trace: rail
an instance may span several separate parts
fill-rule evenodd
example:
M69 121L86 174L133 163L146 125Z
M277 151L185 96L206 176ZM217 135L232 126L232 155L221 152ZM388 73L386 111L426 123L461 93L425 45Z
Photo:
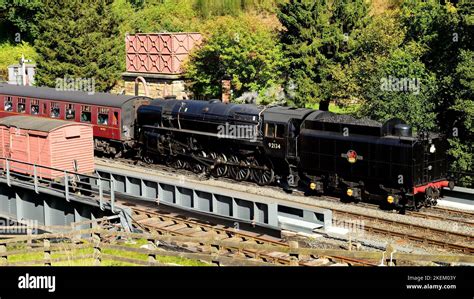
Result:
M71 199L71 194L81 197L94 198L98 198L99 202L99 206L102 211L105 210L104 202L107 199L110 203L112 213L118 213L115 209L115 182L113 177L109 178L102 178L99 174L93 175L59 169L37 164L6 158L0 158L0 175L5 176L7 185L11 188L12 180L32 186L37 195L41 187L63 192L64 197L68 203ZM104 185L110 186L104 191Z

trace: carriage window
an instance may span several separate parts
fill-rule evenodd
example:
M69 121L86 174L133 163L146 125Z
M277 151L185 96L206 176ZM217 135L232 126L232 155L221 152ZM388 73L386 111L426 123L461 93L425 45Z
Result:
M114 126L118 125L118 112L115 111L113 114L112 125Z
M75 112L74 105L72 104L67 104L66 108L67 108L66 110L65 119L69 120L74 119L75 119Z
M37 100L31 100L31 106L30 111L31 115L38 115L39 113L39 101Z
M5 97L4 107L4 111L13 111L13 109L12 98L10 97Z
M20 98L19 97L17 106L18 110L16 110L20 113L25 113L26 111L26 102L25 98Z
M58 103L54 102L52 102L51 105L51 110L50 117L53 118L59 118L60 116L60 108Z
M284 133L285 129L284 125L280 124L279 123L276 127L276 138L284 138Z
M91 121L91 107L89 106L81 106L81 122L90 123Z
M98 119L97 123L100 125L108 125L108 109L104 108L98 108Z
M267 122L266 126L265 135L267 137L274 137L275 135L275 125L273 124L268 124Z

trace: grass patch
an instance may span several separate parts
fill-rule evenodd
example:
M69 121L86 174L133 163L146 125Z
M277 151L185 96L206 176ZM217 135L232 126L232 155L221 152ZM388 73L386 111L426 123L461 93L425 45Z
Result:
M73 257L79 255L89 255L93 254L92 244L87 241L84 242L92 247L83 249L71 250L65 248L71 243L53 243L57 246L63 244L65 249L66 250L53 252L52 251L51 258L70 258L70 260L52 263L53 266L94 266L94 259L73 260ZM7 251L20 250L24 249L26 253L12 255L8 256L8 261L12 263L17 262L24 262L36 260L42 260L44 257L44 252L27 253L27 246L24 242L20 244L12 244L7 247ZM210 264L196 260L178 257L159 256L159 251L156 257L156 261L160 263L169 264L173 264L183 266L210 266ZM113 249L102 249L102 253L122 257L146 261L148 260L148 255L144 254ZM148 243L147 239L139 239L132 242L119 242L119 245L126 247L137 248ZM102 259L101 266L139 266L131 263Z
M20 59L22 54L28 59L32 60L31 64L38 58L37 54L32 45L26 42L22 42L18 44L13 44L7 41L3 41L5 42L0 43L0 81L2 78L7 81L8 73L8 66L12 64L17 64Z
M160 256L157 253L156 257L156 261L160 263L171 264L175 264L183 266L209 266L209 264L196 260L187 259L187 258L178 257ZM104 249L102 252L105 254L109 254L124 257L137 259L147 261L149 255L132 252L128 252L120 250L110 249ZM140 246L148 244L148 241L145 239L137 239L139 240L134 240L135 244L125 242L119 244L122 246L135 248L139 248Z

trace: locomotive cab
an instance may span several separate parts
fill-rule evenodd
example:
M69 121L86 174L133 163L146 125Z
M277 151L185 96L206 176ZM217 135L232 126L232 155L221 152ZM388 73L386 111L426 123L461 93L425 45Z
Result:
M283 174L283 179L288 183L288 187L297 187L299 178L297 172L298 157L297 148L297 142L301 124L305 117L313 111L309 109L285 107L272 107L263 111L264 121L264 140L263 144L265 153L272 161L275 168Z

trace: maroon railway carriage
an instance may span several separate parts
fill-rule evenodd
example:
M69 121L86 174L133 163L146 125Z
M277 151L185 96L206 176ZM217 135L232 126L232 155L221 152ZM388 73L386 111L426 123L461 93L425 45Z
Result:
M139 106L148 104L152 98L140 96L116 95L105 93L99 93L89 94L84 92L70 91L59 91L52 88L10 85L5 83L0 83L0 118L15 115L30 115L40 117L92 124L96 150L109 154L119 155L132 147L134 143L136 112Z

